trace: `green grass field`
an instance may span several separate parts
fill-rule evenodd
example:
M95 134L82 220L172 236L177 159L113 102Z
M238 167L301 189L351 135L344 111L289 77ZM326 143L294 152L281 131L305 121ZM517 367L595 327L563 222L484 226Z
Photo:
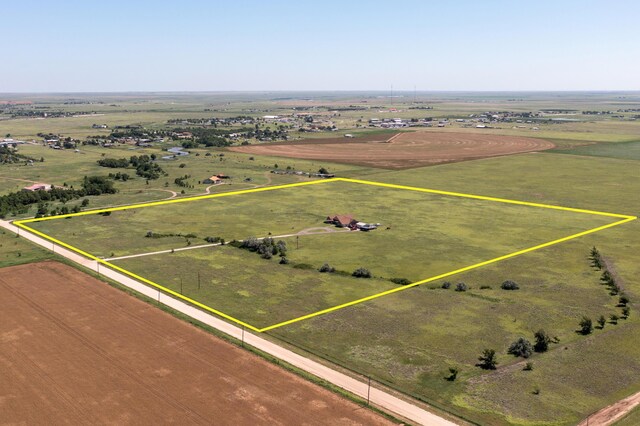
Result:
M613 143L588 145L565 150L556 150L555 152L578 155L602 157L636 160L640 160L640 141L634 141L630 142Z
M5 230L0 230L0 267L4 267L9 266L40 261L50 259L54 257L52 253L30 243Z
M636 221L447 278L472 287L464 293L440 288L443 279L267 332L269 338L288 342L293 349L336 363L483 425L573 425L592 412L640 390L640 318L638 314L640 221ZM398 286L387 279L398 276L414 280L442 271L608 222L605 218L425 195L347 185L319 184L289 192L271 191L111 214L42 222L36 227L102 256L119 256L153 250L187 247L186 238L145 239L146 231L196 233L191 245L204 243L203 236L221 236L230 239L291 233L320 225L326 214L351 213L364 220L384 224L377 232L311 235L287 238L289 266L231 247L208 248L113 261L162 284L251 321L260 326ZM640 125L627 111L622 118L576 114L554 116L579 121L529 125L523 129L503 122L481 132L547 138L558 144L557 150L398 171L279 158L255 157L213 149L192 150L191 156L161 163L170 176L148 183L138 178L116 183L119 194L90 198L89 208L104 207L201 194L207 186L196 182L218 172L233 176L228 184L210 188L211 193L304 181L309 178L269 174L275 166L313 172L324 166L339 176L632 215L640 215L637 143ZM105 116L38 120L0 120L0 132L27 137L43 130L79 136L101 132L90 128L90 123L125 124L143 123L150 128L164 128L166 119L236 115L291 114L294 107L314 107L314 116L331 117L343 133L361 131L355 125L372 117L462 117L486 111L535 111L546 108L610 110L640 106L638 95L628 95L623 102L607 94L530 94L512 102L507 95L440 95L421 100L435 109L414 111L409 100L367 99L371 109L332 113L330 108L361 103L356 95L297 100L230 98L168 96L160 100L121 96L98 107L91 105L68 106L81 111L98 109ZM95 160L161 152L173 143L146 149L80 147L79 153L22 145L21 152L46 161L32 166L0 165L0 192L7 193L28 184L6 178L78 185L85 174L100 175L123 170L99 168ZM631 302L631 316L585 336L575 333L581 316L621 314L616 301L599 282L600 274L589 265L588 253L595 245L614 267ZM532 355L533 371L523 371L524 360L507 354L508 345L520 336L533 340L533 333L541 328L559 339L547 353ZM51 255L9 235L0 235L0 252L7 264L47 258ZM326 262L347 272L362 265L378 277L368 280L293 268L298 263L317 267ZM498 370L489 372L474 366L485 347L498 351ZM510 278L521 286L517 291L501 290L500 283ZM173 179L190 173L189 189L176 186ZM478 131L454 122L443 131ZM457 381L445 381L450 366L460 369ZM620 424L636 424L637 410ZM303 135L309 137L336 136L328 132ZM55 107L60 99L42 99ZM219 111L204 112L203 105Z

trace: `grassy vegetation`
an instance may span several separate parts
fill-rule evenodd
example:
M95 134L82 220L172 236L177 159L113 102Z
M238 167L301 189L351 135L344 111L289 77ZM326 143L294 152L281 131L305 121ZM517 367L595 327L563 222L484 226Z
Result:
M638 221L449 278L453 287L445 290L436 282L275 330L270 335L483 424L571 425L598 409L640 389L640 320L637 311L640 289L637 248L640 243L640 225ZM182 276L184 293L201 294L212 304L259 322L287 312L296 314L397 285L382 278L405 277L413 281L453 265L463 264L604 223L601 219L565 213L490 207L476 202L429 196L428 201L401 193L377 194L346 186L337 191L319 184L313 191L297 190L285 200L278 191L202 202L102 216L40 223L42 229L63 235L71 242L106 256L186 246L186 238L146 239L145 232L195 232L200 237L221 236L227 239L295 232L319 224L328 213L353 213L363 220L383 223L383 228L373 232L302 236L297 250L293 239L288 239L290 266L231 247L204 249L119 261L123 265L177 289ZM275 166L315 172L322 165L341 176L635 215L640 212L637 144L640 122L624 112L620 118L572 113L553 116L578 120L515 128L511 123L499 123L482 133L543 137L554 141L559 149L541 154L527 154L394 172L308 161L246 156L217 149L191 150L193 155L161 164L170 176L146 183L142 178L118 183L120 194L90 198L90 208L163 198L203 193L207 186L196 182L218 172L232 175L230 183L209 190L226 191L309 179L268 173ZM552 99L542 94L528 94L520 100L494 94L456 95L439 94L416 105L432 105L434 110L414 110L409 100L358 97L354 95L297 100L195 97L189 100L175 96L158 100L126 98L110 99L103 105L76 105L77 111L98 109L105 116L61 119L0 121L0 131L21 138L44 130L80 136L100 133L88 123L126 124L143 123L151 128L162 128L167 118L229 116L251 110L252 115L292 113L294 107L317 107L313 114L332 118L341 131L358 132L355 122L373 117L463 117L486 111L534 111L546 108L613 110L638 107L640 98L630 95L623 101L606 94L583 95L566 93ZM144 149L80 147L80 152L56 151L33 145L19 148L23 153L46 161L32 166L0 165L0 177L78 185L84 174L105 174L116 171L97 167L96 160L104 156L116 158L157 153L172 143ZM588 253L595 245L614 267L631 302L631 316L584 336L576 333L580 318L621 313L616 301L600 283L600 273L589 265ZM507 347L520 336L531 340L540 327L560 341L528 360L507 355ZM380 278L365 280L295 269L292 265L303 262L316 266L326 262L345 272L363 265ZM476 368L477 358L487 347L498 351L498 370L492 371ZM370 110L331 112L331 107L370 104ZM7 193L23 183L0 178L0 191ZM500 290L501 281L514 279L521 289L513 291ZM174 179L189 173L191 188L175 186ZM439 131L480 131L454 123ZM456 381L447 381L450 367L460 369ZM462 293L452 290L459 281L472 288ZM196 289L198 270L201 274L201 290ZM533 370L524 371L526 361L533 362ZM321 133L303 136L337 136Z
M617 302L599 282L600 274L589 266L588 251L594 244L610 258L625 281L625 292L634 300L640 296L640 288L636 249L640 227L636 222L453 277L452 282L462 281L472 286L473 290L462 293L430 287L421 287L274 331L278 336L417 395L446 405L467 416L489 424L573 424L587 414L640 388L635 374L626 373L640 369L640 350L633 343L640 335L640 324L635 315L614 325L610 323L587 338L574 332L582 315L593 317L618 313ZM634 195L640 189L634 176L637 165L635 161L547 154L529 154L399 172L384 172L368 178L413 185L426 181L436 188L633 214L640 210L640 203ZM533 341L533 334L539 327L560 339L548 354L533 355L533 371L523 371L524 361L505 354L509 344L521 336ZM476 368L477 357L485 347L498 350L499 369L493 373ZM498 289L504 278L520 283L520 290L509 292ZM450 365L460 368L459 378L454 382L445 381ZM480 290L480 285L489 285L491 289Z
M202 244L206 236L222 237L227 241L243 239L249 236L285 235L324 226L325 216L349 212L366 221L383 223L382 228L371 232L332 232L321 235L303 235L294 240L287 236L289 265L278 265L276 260L267 261L254 254L229 246L198 249L115 261L118 265L175 290L183 287L184 294L215 308L261 327L341 304L396 287L388 280L401 277L412 282L441 274L604 224L614 222L611 218L546 209L341 182L329 182L317 185L112 212L109 216L91 215L31 223L34 228L101 257L123 256ZM375 278L368 280L353 278L349 274L360 267L370 269ZM316 270L326 262L339 272L322 274ZM190 234L200 237L171 236L162 238L148 238L148 232L161 235ZM167 217L183 217L179 227ZM327 204L334 210L325 211Z
M556 150L555 152L578 155L615 158L623 159L640 160L640 141L634 141L611 144L599 144L576 147L571 149L561 150Z
M0 230L0 267L4 267L33 262L49 259L53 257L52 253L30 243L5 230Z

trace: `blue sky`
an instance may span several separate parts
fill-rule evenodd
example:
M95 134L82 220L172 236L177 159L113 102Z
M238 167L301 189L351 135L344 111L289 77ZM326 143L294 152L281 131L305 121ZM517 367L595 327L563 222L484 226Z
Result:
M640 1L620 1L561 0L549 1L373 1L189 0L173 1L153 0L66 1L0 0L2 26L0 92L123 91L329 90L388 90L392 84L395 90L499 90L640 90Z

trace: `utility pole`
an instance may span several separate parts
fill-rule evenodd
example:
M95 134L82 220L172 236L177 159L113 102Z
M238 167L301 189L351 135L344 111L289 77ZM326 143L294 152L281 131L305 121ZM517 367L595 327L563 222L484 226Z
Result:
M299 247L299 237L297 234L296 239L296 249L300 248Z
M182 296L183 292L183 279L181 276L180 281L180 293Z
M371 381L371 377L368 377L368 384L367 401L367 405L371 404L370 403L370 399Z

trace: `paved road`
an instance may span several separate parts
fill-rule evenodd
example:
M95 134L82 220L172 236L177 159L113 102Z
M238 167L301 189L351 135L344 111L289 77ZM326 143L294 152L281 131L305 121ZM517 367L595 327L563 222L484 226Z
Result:
M0 220L0 226L20 235L25 238L87 268L95 271L123 285L193 318L275 357L346 390L362 398L369 398L372 404L382 409L398 415L418 424L433 426L456 426L452 422L436 415L380 389L373 387L369 388L368 384L282 347L276 344L200 310L182 301L175 299L141 283L121 273L112 270L91 260L40 237L19 229L9 222Z

